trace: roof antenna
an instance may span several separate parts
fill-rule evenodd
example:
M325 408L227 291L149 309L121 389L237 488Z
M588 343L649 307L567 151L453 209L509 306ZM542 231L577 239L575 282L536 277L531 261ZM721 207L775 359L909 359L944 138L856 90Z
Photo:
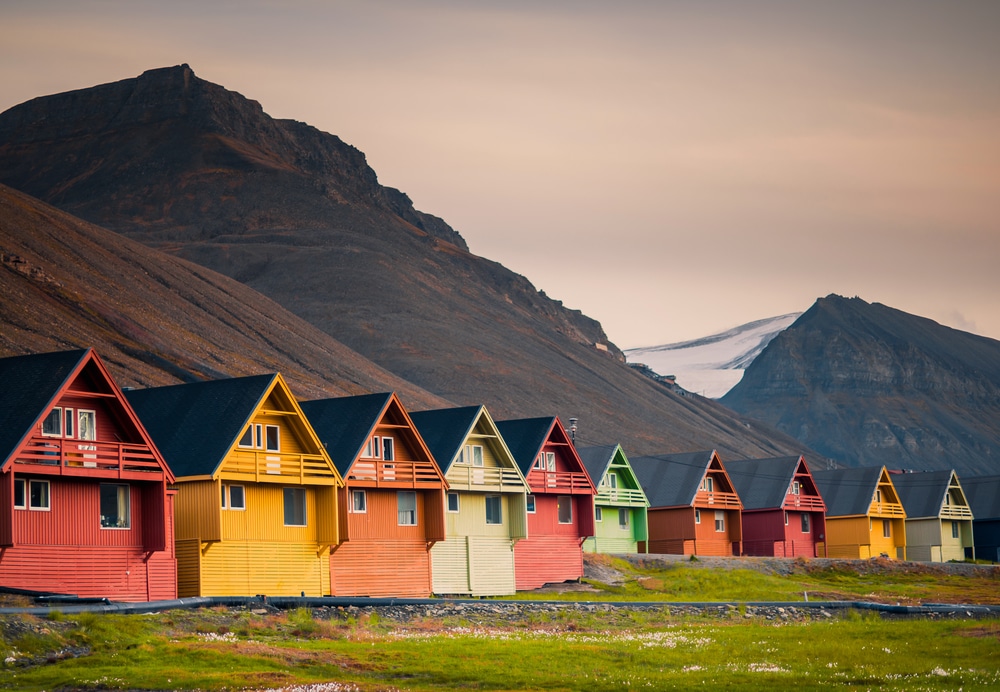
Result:
M575 445L575 436L577 431L577 427L578 419L572 416L569 420L570 426L568 431L571 438L571 442Z

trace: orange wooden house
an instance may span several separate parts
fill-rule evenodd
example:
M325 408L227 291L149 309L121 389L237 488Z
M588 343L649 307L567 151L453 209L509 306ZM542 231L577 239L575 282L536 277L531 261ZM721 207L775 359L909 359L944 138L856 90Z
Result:
M528 524L527 537L517 542L514 547L516 588L520 591L538 588L546 584L579 579L583 576L583 541L594 534L594 507L595 487L558 417L544 417L497 422L497 427L526 480L530 494L526 497Z
M648 539L645 551L640 545L640 552L672 554L726 556L739 554L742 538L742 504L717 452L713 451L649 456L629 460L651 505L648 510Z
M6 587L125 601L163 600L176 597L175 560L173 550L173 493L167 487L175 479L151 439L96 352L89 349L0 359L0 584Z
M827 529L825 542L817 545L818 554L825 557L865 559L882 556L897 559L906 559L906 513L887 470L882 466L816 471L813 475L827 507L826 520Z
M325 446L347 485L341 491L341 543L331 555L331 571L334 596L403 596L424 597L432 594L431 546L445 539L445 493L447 485L431 454L395 392L301 402L302 409Z

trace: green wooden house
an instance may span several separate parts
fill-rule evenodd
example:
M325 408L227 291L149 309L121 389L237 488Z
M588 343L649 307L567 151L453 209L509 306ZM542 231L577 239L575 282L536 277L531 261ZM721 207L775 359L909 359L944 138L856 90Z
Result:
M515 594L514 544L527 536L526 498L527 486L524 477L485 407L470 406L411 413L411 418L431 452L448 484L445 521L445 540L437 542L431 550L433 592L437 594L485 596Z
M608 446L595 446L576 449L579 456L597 487L595 502L595 535L584 540L583 547L584 552L603 553L638 553L638 542L647 540L647 510L649 502L636 477L621 446L617 444Z

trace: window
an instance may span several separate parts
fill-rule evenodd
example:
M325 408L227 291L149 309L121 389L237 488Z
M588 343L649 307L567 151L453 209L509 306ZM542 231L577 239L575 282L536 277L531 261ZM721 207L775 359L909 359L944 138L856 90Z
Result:
M484 467L483 447L479 445L472 445L468 447L471 449L471 462L473 466L480 467Z
M793 481L791 487L791 491L793 495L800 495L800 483L797 481Z
M241 437L238 442L238 446L244 448L253 448L253 425L247 427L247 428Z
M63 415L61 407L54 407L42 421L42 434L46 436L62 436L62 417Z
M788 511L784 512L784 523L787 527L789 524L789 516Z
M603 511L602 507L595 507L595 522L603 522Z
M801 529L802 533L810 533L810 518L808 513L801 513Z
M65 419L65 436L71 438L74 436L75 422L74 410L68 407L65 411L64 421Z
M394 439L391 437L382 437L382 458L387 461L391 461L394 460Z
M280 452L280 441L279 426L275 425L267 425L265 429L266 431L266 445L265 447L266 451L276 452Z
M613 472L609 472L606 477L606 483L610 488L615 489L618 487L617 482L617 475Z
M366 490L352 490L351 493L351 505L350 505L352 513L367 513L366 502Z
M725 532L725 511L716 510L714 523L716 532Z
M229 486L229 507L233 510L246 510L246 505L245 490L244 486L238 485Z
M502 498L498 495L489 495L485 497L486 503L486 523L489 525L497 525L502 524Z
M695 524L700 524L701 522L701 514L700 509L696 508L695 511Z
M526 497L526 513L535 513L536 511L535 496L529 493Z
M306 493L304 488L283 488L284 500L284 524L287 526L306 526Z
M227 489L225 485L220 485L221 491L221 505L222 509L226 509L228 505L227 500Z
M14 505L15 509L26 509L25 488L25 480L21 479L16 479L14 482Z
M373 436L368 442L363 456L370 458L381 458L381 449L380 438L377 436Z
M558 522L561 524L572 524L572 496L558 496L557 501Z
M875 493L875 500L878 504L882 502L882 491L878 488Z
M956 521L951 521L951 532L952 538L959 538L959 523Z
M82 410L78 410L78 422L77 437L82 440L92 441L96 440L96 415L95 411Z
M883 537L887 538L891 538L891 521L884 519L882 521Z
M618 513L618 521L620 529L627 529L629 525L629 510L625 508L619 508Z
M707 476L703 478L701 486L701 490L711 493L714 492L714 480L711 476Z
M118 484L100 484L100 519L102 528L118 528L125 529L130 528L129 495L129 486Z
M417 524L416 517L416 493L413 491L401 491L397 493L398 521L399 525L415 526Z
M29 510L50 511L50 485L48 481L32 480L29 483Z
M460 511L460 505L459 494L454 492L450 492L447 494L448 506L447 512L456 513Z
M556 456L554 452L546 452L545 455L546 466L546 470L554 472L556 469Z

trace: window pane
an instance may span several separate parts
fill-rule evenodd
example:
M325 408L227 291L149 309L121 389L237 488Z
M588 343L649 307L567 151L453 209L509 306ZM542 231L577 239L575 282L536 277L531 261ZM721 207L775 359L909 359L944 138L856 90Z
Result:
M595 507L595 519L598 523L603 521L603 507Z
M806 512L801 515L801 529L803 533L810 533L810 523L809 516Z
M391 437L382 437L382 458L387 461L392 461L394 458L394 439Z
M78 413L78 434L78 439L91 441L96 439L95 411L80 410Z
M476 445L472 447L472 466L482 467L484 465L483 446Z
M352 493L352 508L355 513L366 513L366 494L364 490L354 490Z
M100 484L100 509L101 527L106 528L129 528L129 489L128 485L106 484Z
M891 524L889 520L883 520L883 537L887 538L891 537Z
M448 495L448 512L459 512L459 497L458 493L453 493L449 492Z
M416 493L412 491L401 491L397 493L398 521L398 525L416 525Z
M246 430L240 439L238 443L239 447L252 448L253 446L253 434L252 430L253 426L248 426Z
M221 485L221 506L223 509L227 508L227 488L225 485Z
M49 490L49 483L46 481L36 481L33 480L29 482L30 509L49 509L50 505Z
M65 437L74 437L74 427L75 417L73 409L66 409L64 418L65 422Z
M486 496L486 523L495 525L502 524L501 496Z
M238 485L229 486L229 492L230 508L236 510L242 510L246 508L245 499L245 490L243 486Z
M529 513L535 513L536 509L535 500L535 496L530 494L526 496L526 511Z
M717 510L715 512L715 532L725 532L725 512Z
M14 506L17 508L26 508L25 499L25 480L15 480L14 485Z
M695 523L700 525L701 521L701 516L700 509L695 508Z
M284 524L288 526L306 526L306 521L305 490L300 488L284 488Z
M558 522L561 524L568 524L572 523L572 497L568 496L559 496L557 500L558 518Z
M547 452L546 455L546 466L548 471L556 471L555 453Z
M266 451L271 451L276 452L280 451L280 440L279 427L274 425L266 425Z
M629 510L625 508L619 508L619 526L622 528L627 528L629 523Z
M260 424L254 424L255 445L254 446L259 449L263 448L262 425Z
M62 435L62 430L61 424L62 422L62 408L53 408L42 422L42 433L46 435Z

